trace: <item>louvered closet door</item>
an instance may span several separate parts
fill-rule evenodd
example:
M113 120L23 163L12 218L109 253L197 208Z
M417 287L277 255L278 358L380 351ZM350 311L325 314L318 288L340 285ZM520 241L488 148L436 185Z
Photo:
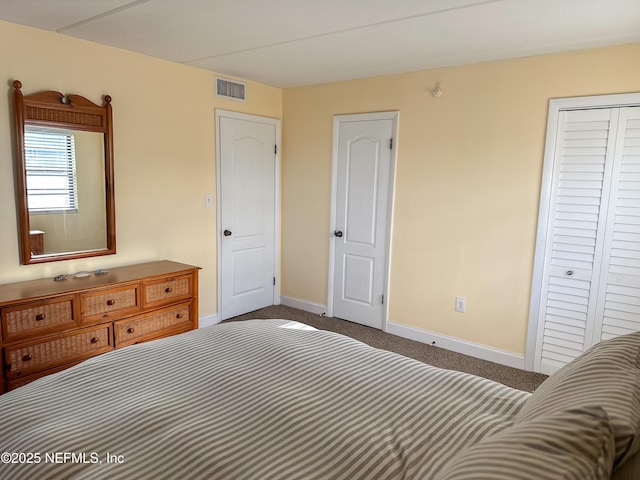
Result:
M599 110L565 111L560 112L555 150L556 159L554 165L547 241L546 245L540 304L534 370L550 374L582 353L593 342L593 327L596 314L598 290L606 220L606 203L601 200L608 197L613 160L617 114L616 108Z
M620 108L615 147L615 153L604 245L602 272L598 295L598 306L595 318L594 331L594 343L620 335L640 330L640 107Z

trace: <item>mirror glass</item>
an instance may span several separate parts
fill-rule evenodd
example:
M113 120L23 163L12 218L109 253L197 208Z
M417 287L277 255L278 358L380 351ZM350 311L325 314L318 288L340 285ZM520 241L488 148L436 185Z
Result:
M103 135L99 133L42 127L27 126L25 128L25 150L27 201L29 214L30 248L32 256L46 255L102 249L107 249L105 188Z
M54 90L23 96L20 82L14 81L14 107L18 202L22 263L37 263L110 254L115 253L115 220L111 118L111 97L105 96L105 106L100 106L79 95L64 95Z

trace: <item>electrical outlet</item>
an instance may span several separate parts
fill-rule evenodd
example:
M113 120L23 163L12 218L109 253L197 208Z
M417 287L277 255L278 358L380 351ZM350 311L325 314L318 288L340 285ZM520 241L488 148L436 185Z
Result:
M466 299L461 297L456 297L455 310L456 312L465 313L466 309Z
M206 193L205 196L205 206L208 207L212 207L213 205L213 194L209 193Z

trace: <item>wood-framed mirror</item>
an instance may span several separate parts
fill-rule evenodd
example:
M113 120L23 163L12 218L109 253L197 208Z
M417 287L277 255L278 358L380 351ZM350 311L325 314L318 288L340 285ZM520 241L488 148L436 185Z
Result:
M105 95L102 107L82 96L71 94L65 95L56 91L45 91L23 96L21 82L16 79L13 83L16 166L16 182L21 260L23 265L114 254L116 249L112 117L111 96Z

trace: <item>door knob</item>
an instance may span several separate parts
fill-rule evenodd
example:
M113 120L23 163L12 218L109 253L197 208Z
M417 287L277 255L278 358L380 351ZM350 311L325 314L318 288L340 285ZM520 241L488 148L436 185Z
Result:
M343 236L343 232L339 230L335 230L337 231L334 231L334 235L339 238L341 238Z
M233 233L229 230L224 230L223 235L225 236L229 236Z

